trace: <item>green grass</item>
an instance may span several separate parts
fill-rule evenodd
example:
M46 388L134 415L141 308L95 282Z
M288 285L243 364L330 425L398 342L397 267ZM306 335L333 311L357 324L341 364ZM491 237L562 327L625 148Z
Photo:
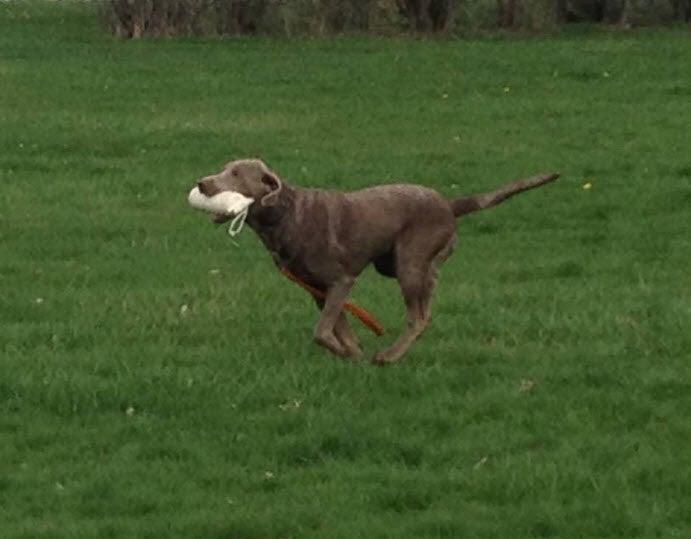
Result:
M681 31L567 34L551 38L439 41L346 37L329 40L242 39L120 42L105 36L87 4L0 4L0 520L2 537L309 538L445 537L676 538L691 537L691 371L691 249L691 78L688 34ZM560 170L565 176L557 183L460 222L460 247L443 269L431 327L400 364L388 369L341 362L310 342L316 311L305 293L282 277L249 229L233 242L185 203L193 181L234 157L261 155L283 176L299 185L353 188L401 179L423 183L450 195L483 190L541 170ZM390 331L380 341L357 326L369 354L391 341L404 322L397 284L366 271L353 297L379 317Z

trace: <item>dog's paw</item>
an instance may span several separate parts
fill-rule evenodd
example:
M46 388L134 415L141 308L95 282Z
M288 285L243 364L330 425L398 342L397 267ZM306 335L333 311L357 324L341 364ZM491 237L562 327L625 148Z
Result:
M352 345L344 345L346 352L346 358L350 360L356 361L362 359L363 355L362 349L358 346L354 346Z

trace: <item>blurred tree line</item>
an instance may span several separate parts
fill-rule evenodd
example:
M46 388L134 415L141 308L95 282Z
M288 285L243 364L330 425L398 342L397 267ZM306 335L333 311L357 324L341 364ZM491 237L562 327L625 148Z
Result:
M187 35L296 34L322 34L344 32L367 32L384 34L408 31L431 33L468 32L502 29L546 30L569 23L585 22L632 26L691 22L691 0L102 0L101 9L105 21L115 34L126 37Z

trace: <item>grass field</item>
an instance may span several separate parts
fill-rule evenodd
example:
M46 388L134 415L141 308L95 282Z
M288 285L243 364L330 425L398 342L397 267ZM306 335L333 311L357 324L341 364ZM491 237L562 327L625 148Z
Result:
M691 537L691 338L691 149L691 38L681 30L618 33L594 30L545 38L438 41L345 37L328 40L241 39L120 42L105 36L87 4L0 4L0 537L352 538ZM484 190L541 170L560 170L563 180L460 222L460 247L443 269L431 327L400 364L386 369L336 360L310 341L317 313L307 295L280 275L252 232L245 230L235 242L186 205L186 193L198 176L214 172L231 157L262 155L280 174L299 185L354 188L401 179L430 185L449 195ZM388 344L403 325L403 309L396 284L367 270L353 298L374 312L389 330L380 340L357 327L369 355Z

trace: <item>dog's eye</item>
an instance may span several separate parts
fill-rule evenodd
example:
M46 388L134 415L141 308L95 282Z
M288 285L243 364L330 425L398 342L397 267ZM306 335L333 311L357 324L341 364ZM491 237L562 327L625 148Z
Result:
M238 175L238 173L236 169L233 169L231 172L232 175L237 177Z

